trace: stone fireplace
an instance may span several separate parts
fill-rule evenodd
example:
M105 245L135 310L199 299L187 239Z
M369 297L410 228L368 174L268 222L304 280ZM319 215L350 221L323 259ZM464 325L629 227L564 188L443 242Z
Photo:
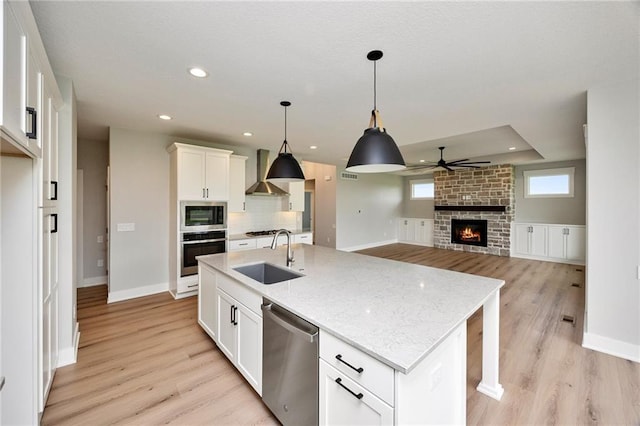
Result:
M439 248L482 253L503 256L510 256L511 225L515 214L514 171L512 165L498 165L478 169L434 172L435 197L434 245Z

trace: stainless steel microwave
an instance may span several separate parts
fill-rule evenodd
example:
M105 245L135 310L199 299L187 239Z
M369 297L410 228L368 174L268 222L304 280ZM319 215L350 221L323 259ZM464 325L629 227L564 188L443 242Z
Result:
M180 228L182 232L197 231L203 231L219 229L226 229L227 215L227 203L223 202L204 202L182 201L180 204Z

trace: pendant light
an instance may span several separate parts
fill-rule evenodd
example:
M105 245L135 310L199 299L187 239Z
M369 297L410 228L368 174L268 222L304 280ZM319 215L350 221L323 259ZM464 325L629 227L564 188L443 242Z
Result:
M266 178L267 180L277 182L289 182L304 181L305 178L301 168L297 160L293 157L292 153L287 151L290 147L286 139L287 133L287 109L292 103L288 101L283 101L279 104L284 107L285 112L284 131L285 137L280 149L278 156L271 165Z
M363 135L357 142L352 152L347 164L346 170L351 172L362 173L376 173L396 171L407 169L404 160L396 144L393 139L386 131L383 125L376 103L376 61L383 57L383 52L379 50L372 50L367 55L367 59L374 62L374 105L370 119L369 128L365 130Z

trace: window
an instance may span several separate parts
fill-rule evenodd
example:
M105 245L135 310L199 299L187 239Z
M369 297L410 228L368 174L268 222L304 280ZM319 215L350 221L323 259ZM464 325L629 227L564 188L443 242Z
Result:
M566 197L574 197L574 167L570 168L549 169L541 170L532 170L523 172L524 180L524 198L543 198Z
M411 200L434 199L434 182L430 179L425 180L410 180L411 194Z

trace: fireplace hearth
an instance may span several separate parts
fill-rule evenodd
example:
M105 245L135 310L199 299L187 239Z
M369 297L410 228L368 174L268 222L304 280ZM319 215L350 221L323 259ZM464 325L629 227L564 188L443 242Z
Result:
M463 219L451 219L451 243L487 247L487 220Z

